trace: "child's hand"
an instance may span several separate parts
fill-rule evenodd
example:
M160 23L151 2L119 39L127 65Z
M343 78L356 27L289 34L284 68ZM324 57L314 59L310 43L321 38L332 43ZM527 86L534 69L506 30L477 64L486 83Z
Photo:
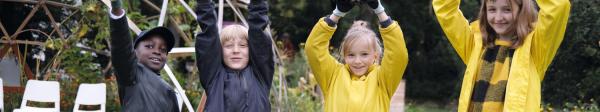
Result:
M336 0L336 9L340 10L340 11L345 13L351 10L354 6L354 4L350 1L352 0Z
M116 15L121 15L123 13L122 8L122 1L120 0L111 0L111 5L112 9L111 12Z
M384 12L384 8L381 4L380 0L364 0L363 2L367 4L375 13L376 14L380 14L378 13Z
M337 0L335 1L336 7L337 8L333 11L333 15L335 15L341 17L345 16L346 13L351 10L354 6L353 2L350 0Z
M111 0L111 5L113 10L117 9L121 9L122 7L122 1L120 0Z
M258 2L262 2L267 0L250 0L251 4L253 2L257 3Z
M197 3L208 3L212 2L212 0L197 0Z

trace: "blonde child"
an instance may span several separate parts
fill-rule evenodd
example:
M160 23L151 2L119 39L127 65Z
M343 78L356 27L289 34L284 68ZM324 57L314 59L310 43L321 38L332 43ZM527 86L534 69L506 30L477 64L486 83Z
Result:
M438 20L446 35L460 57L467 66L463 80L459 101L458 111L462 112L467 111L480 111L493 112L497 111L520 112L529 112L540 111L541 93L541 85L544 75L563 39L570 10L569 0L537 0L540 11L538 15L532 0L483 0L479 14L479 20L469 24L459 9L460 0L433 0L433 7Z
M348 31L342 44L341 51L343 63L338 62L329 52L329 42L336 29L335 25L341 17L353 7L353 3L348 0L339 0L336 4L337 8L331 16L320 19L318 23L314 26L306 42L305 50L309 64L322 91L325 99L325 112L360 112L367 111L372 112L389 111L390 101L402 77L408 62L408 54L406 49L403 35L399 25L387 16L378 0L369 0L365 1L374 11L378 15L380 23L380 30L384 45L383 52L379 41L374 32L367 27L367 23L363 21L356 21ZM383 54L383 60L379 63L378 61Z

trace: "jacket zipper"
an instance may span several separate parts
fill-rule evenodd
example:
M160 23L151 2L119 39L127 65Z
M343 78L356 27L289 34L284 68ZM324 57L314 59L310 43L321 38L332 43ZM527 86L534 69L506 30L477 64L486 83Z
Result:
M235 72L238 78L241 78L243 90L244 96L243 100L244 99L248 99L248 88L246 78L243 77L241 71L237 71ZM242 110L244 110L243 108L246 108L247 106L247 102L243 102L242 108Z

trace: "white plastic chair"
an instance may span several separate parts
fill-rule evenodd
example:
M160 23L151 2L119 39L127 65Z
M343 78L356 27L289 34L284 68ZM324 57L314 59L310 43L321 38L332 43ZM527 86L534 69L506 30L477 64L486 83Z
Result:
M73 110L73 112L105 112L106 108L106 84L102 83L96 84L86 84L84 83L79 86L78 92L76 97L75 104ZM100 105L100 109L98 110L94 110L90 111L86 110L79 110L80 105Z
M21 104L20 109L16 109L12 112L59 112L60 110L60 87L58 82L56 81L45 81L33 80L29 80L26 85L25 91L23 97L22 103ZM53 102L55 107L51 108L37 107L33 107L27 106L27 101L46 102Z

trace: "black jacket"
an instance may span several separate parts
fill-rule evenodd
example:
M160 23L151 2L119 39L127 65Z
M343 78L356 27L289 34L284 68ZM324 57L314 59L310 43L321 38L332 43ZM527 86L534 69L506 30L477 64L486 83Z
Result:
M126 16L116 19L110 18L111 54L111 60L113 64L117 79L120 102L122 107L122 111L129 112L179 112L177 100L173 88L162 79L159 74L154 72L142 64L138 63L138 59L135 54L131 36L129 32Z
M269 36L264 32L269 20L267 15L268 9L267 2L262 0L252 0L249 6L248 22L249 26L248 36L249 50L249 62L247 67L239 71L235 71L228 68L223 62L223 57L222 48L216 22L217 21L214 4L209 0L199 0L196 10L198 16L197 20L203 30L196 35L196 58L200 75L200 81L202 86L205 90L207 95L207 102L205 107L205 111L210 112L270 112L271 109L269 99L270 89L274 71L274 64L272 48L272 43Z

